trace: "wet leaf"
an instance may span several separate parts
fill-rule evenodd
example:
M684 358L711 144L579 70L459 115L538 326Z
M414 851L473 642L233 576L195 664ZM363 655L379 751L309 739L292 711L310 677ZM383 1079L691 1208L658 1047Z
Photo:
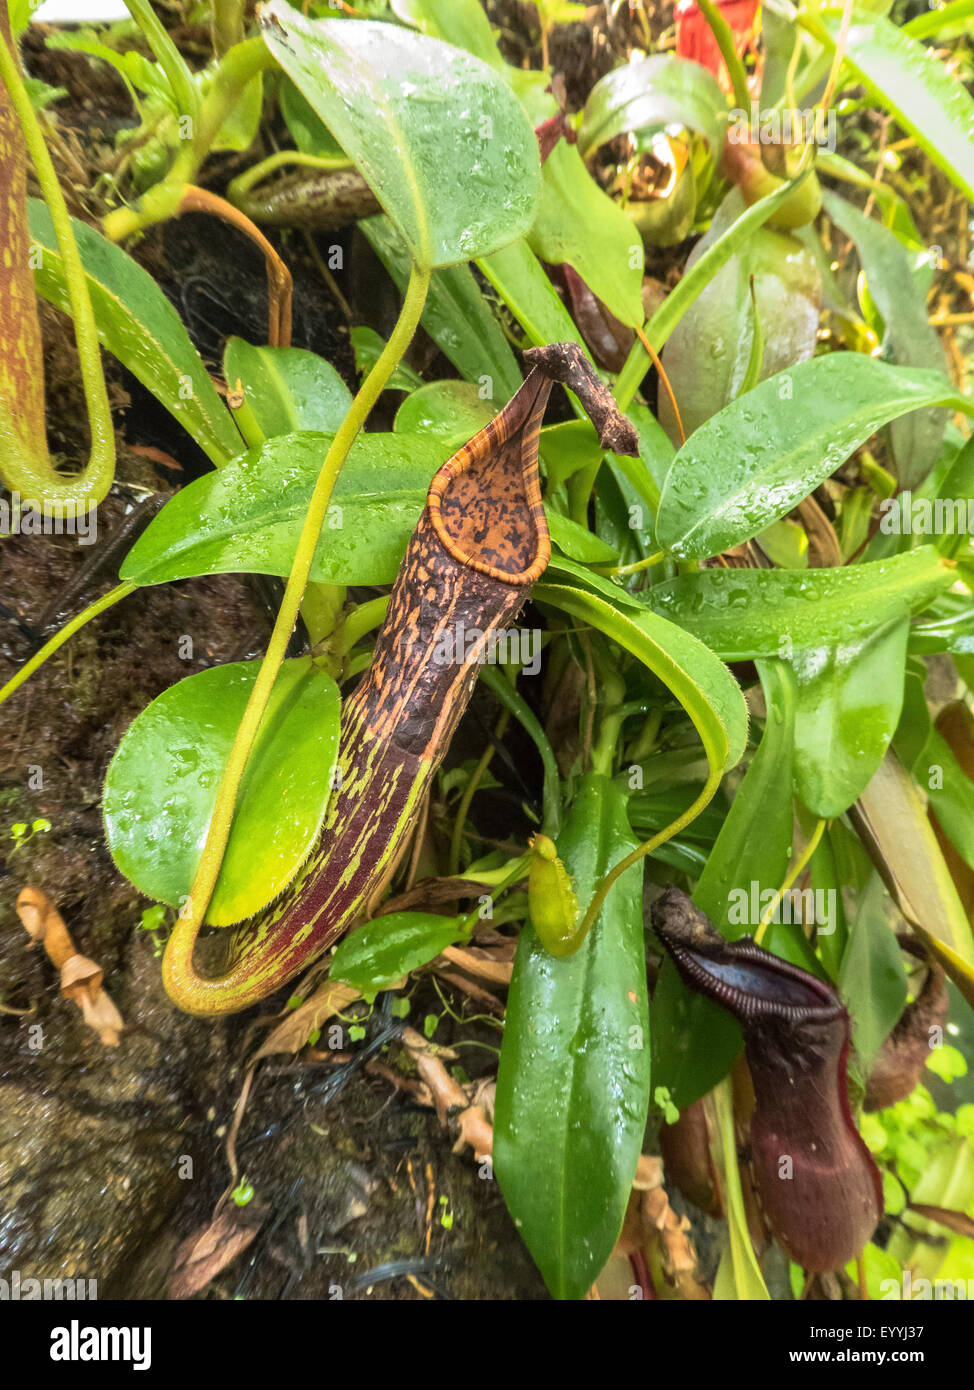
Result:
M426 268L453 264L493 252L528 231L535 213L540 185L540 162L534 132L510 88L487 64L443 42L388 24L370 21L308 20L281 0L262 7L260 18L264 39L286 72L355 163L398 228L417 263Z
M423 327L447 358L467 381L475 384L491 415L519 389L522 379L514 354L471 269L464 265L441 268L433 273L421 320ZM405 294L410 268L409 250L387 217L374 217L363 220L359 226L401 292Z
M331 436L304 432L274 437L216 474L203 476L181 490L160 512L122 562L121 577L137 584L155 584L206 573L251 572L288 576L304 518ZM391 434L360 435L338 479L319 539L310 576L313 581L346 584L383 584L394 580L407 543L424 505L430 479L451 452L450 443L441 439Z
M153 278L125 252L81 221L71 220L84 268L100 341L166 408L218 467L242 452L244 444L225 405L216 390L177 313ZM71 311L63 274L63 262L47 209L39 200L27 199L31 239L44 250L35 271L36 290L59 309Z
M787 655L791 651L846 640L922 609L954 582L954 570L942 562L933 546L925 546L888 560L828 569L799 571L706 569L654 586L647 596L655 611L691 632L726 660L745 660L760 656Z
M368 999L433 959L464 935L463 919L428 913L400 912L376 917L351 932L340 944L331 961L329 979L351 984Z
M799 652L792 658L799 689L796 719L796 789L804 805L817 817L831 818L845 812L863 791L882 761L898 723L903 700L907 623L903 618L885 626L867 637Z
M842 352L804 362L765 381L726 406L692 434L674 458L663 489L657 525L659 543L679 558L704 558L739 544L784 515L845 461L853 451L883 425L913 410L940 404L970 411L971 405L939 373L890 366L859 354Z
M235 391L239 380L245 403L235 409L235 417L250 446L260 445L264 439L300 431L338 432L351 404L351 394L334 367L316 354L302 349L291 348L255 347L238 337L230 337L226 343L223 362L224 377L231 392Z
M162 693L132 723L114 756L106 778L103 806L107 842L117 867L148 897L181 909L188 895L204 844L221 777L260 663L252 660L215 667L192 675ZM273 690L241 788L227 850L206 919L216 926L239 922L262 908L293 879L318 835L331 794L331 775L337 748L341 699L336 684L306 658L284 662Z
M638 1159L650 1100L650 1056L641 903L642 865L635 865L613 887L596 924L575 955L558 961L545 950L529 925L522 930L514 966L498 1077L494 1137L494 1167L508 1207L553 1296L580 1300L607 1260L620 1232ZM624 795L607 779L593 774L584 779L556 847L584 902L606 872L636 846L626 816Z

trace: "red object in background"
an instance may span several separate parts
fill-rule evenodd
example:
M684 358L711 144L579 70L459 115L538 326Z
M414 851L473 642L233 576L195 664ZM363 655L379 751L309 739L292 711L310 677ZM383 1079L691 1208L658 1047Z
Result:
M675 13L677 36L677 55L699 63L715 74L726 89L730 90L729 77L718 46L705 16L699 9L695 0L679 0ZM719 11L731 29L738 54L742 54L753 44L760 0L717 0Z

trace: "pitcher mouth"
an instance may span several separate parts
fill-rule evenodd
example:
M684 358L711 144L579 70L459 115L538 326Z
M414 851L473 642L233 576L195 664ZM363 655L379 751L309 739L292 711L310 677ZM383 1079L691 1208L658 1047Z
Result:
M490 423L444 463L432 479L426 501L432 527L445 550L458 564L516 588L536 583L549 563L551 546L541 493L538 460L540 427L553 383L535 367L511 401Z

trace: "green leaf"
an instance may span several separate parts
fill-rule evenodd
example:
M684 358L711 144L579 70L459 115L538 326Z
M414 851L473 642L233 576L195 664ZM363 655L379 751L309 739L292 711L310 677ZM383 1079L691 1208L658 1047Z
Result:
M414 391L405 399L397 412L393 427L394 432L415 436L427 434L439 436L452 446L457 448L478 433L496 413L489 403L480 395L478 387L469 382L445 380L430 383Z
M722 1256L714 1282L713 1295L714 1300L753 1301L770 1301L770 1296L764 1281L751 1238L741 1185L737 1154L737 1142L733 1109L733 1098L730 1084L719 1086L715 1096L715 1106L720 1135L726 1190L728 1233L728 1244Z
M338 142L300 91L289 78L282 76L279 89L279 102L282 115L299 151L325 158L348 158Z
M693 894L696 904L731 941L756 931L758 924L751 906L757 885L757 908L763 908L761 894L781 887L791 858L793 829L792 786L797 691L792 670L782 662L762 662L758 665L768 711L761 742L736 793ZM668 956L663 964L653 999L654 1039L654 1076L667 1087L681 1110L709 1092L728 1071L743 1042L740 1026L727 1011L685 987ZM702 1036L708 1040L705 1048L694 1044Z
M892 753L888 753L862 795L852 817L857 833L900 909L968 1001L974 1007L974 939L972 929L932 829L914 781Z
M480 0L391 0L392 11L401 19L426 34L452 44L473 54L501 72L507 72L507 67L500 53L489 21Z
M969 199L974 202L974 102L959 77L925 47L882 16L856 11L847 35L844 58L846 62L933 161ZM822 17L834 42L841 29L841 16L834 14Z
M835 353L800 364L765 381L732 402L693 433L673 459L661 500L656 532L661 545L680 558L704 558L741 543L788 512L847 459L852 452L883 425L916 409L942 404L967 411L972 407L945 378L934 372L894 367L855 353Z
M125 252L83 223L72 218L72 226L84 268L100 341L169 411L218 467L242 451L243 443L177 313L151 276ZM64 312L70 311L61 255L46 206L38 199L27 199L31 240L44 251L35 270L35 284L39 293Z
M106 779L103 804L106 838L116 866L148 897L181 908L191 888L226 762L261 662L251 661L219 666L192 675L162 693L132 723L111 762ZM243 920L261 909L292 880L317 839L331 794L331 775L338 744L340 701L337 685L306 658L284 662L273 690L241 788L227 850L206 920L220 926Z
M144 585L214 573L249 572L288 576L305 515L331 436L309 433L278 436L249 452L218 473L206 475L185 487L165 505L127 555L119 574L128 582ZM442 439L390 434L360 435L339 475L315 554L310 580L344 584L384 584L393 582L409 538L422 511L432 475L451 453Z
M823 289L815 257L796 237L761 226L721 268L672 331L662 360L678 403L685 432L690 435L743 390L755 339L755 309L763 343L757 380L761 380L811 357L815 349ZM713 218L710 228L692 250L687 262L687 274L746 210L740 191L732 189ZM671 440L680 442L668 393L659 392L659 417ZM753 276L753 301L750 287Z
M887 919L883 884L874 872L865 890L857 895L858 909L842 959L838 984L854 1024L853 1040L863 1068L866 1072L902 1012L908 993L908 984L896 935Z
M643 267L643 247L638 232L626 214L601 190L587 170L576 147L561 140L544 162L541 203L526 240L538 258L550 264L570 264L615 317L631 328L642 327L643 317L641 294Z
M540 187L540 159L533 131L511 89L487 64L443 42L387 24L369 21L309 20L280 0L261 8L260 23L268 47L361 171L407 243L415 262L428 269L488 254L526 232L533 221Z
M954 582L954 572L930 545L890 559L838 568L792 571L770 570L703 570L656 585L645 597L658 614L686 628L727 661L789 655L793 651L851 639L925 607Z
M440 349L466 380L485 392L484 398L502 406L520 387L522 379L515 357L469 266L453 266L434 271L421 320L422 325ZM401 292L405 293L410 271L409 251L387 217L378 216L360 221L359 226Z
M235 411L235 416L251 447L261 444L265 439L298 431L337 432L351 405L352 395L333 366L312 352L295 348L255 347L238 337L229 337L224 350L224 375L230 389L234 389L239 379L244 395L244 405Z
M556 960L541 945L529 924L522 930L514 965L498 1076L493 1150L496 1173L509 1209L554 1298L581 1299L608 1259L621 1228L642 1143L650 1096L650 1050L641 902L642 865L635 865L613 887L598 920L578 951L568 959ZM583 902L609 870L635 847L622 792L607 779L591 773L584 779L556 846Z
M898 722L903 700L907 621L901 618L863 638L795 653L793 663L798 683L798 702L796 722L796 789L803 804L817 817L832 818L844 812L864 790L884 758Z
M401 912L377 917L352 931L339 945L332 958L329 970L329 979L345 982L359 989L367 998L374 996L414 970L426 964L464 935L463 919L427 913Z
M579 136L579 148L586 161L602 145L627 131L641 134L673 127L683 127L705 138L715 159L722 147L727 110L727 100L716 79L707 68L695 61L667 55L657 55L620 66L602 77L591 90L585 106Z
M559 514L552 511L548 513L548 523L552 541L560 550L573 559L582 563L599 564L612 563L618 560L617 552L586 528Z
M910 258L896 236L880 223L864 217L859 210L832 192L823 192L824 205L832 220L856 245L869 292L884 321L883 355L895 365L933 369L947 375L947 359L934 328L929 324L925 297L914 281ZM943 437L946 420L943 412L915 412L891 426L897 477L904 488L918 487L936 461Z

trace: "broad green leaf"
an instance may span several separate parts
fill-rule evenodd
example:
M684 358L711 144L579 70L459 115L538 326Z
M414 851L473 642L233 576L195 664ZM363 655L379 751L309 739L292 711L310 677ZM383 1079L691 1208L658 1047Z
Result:
M225 346L223 366L228 388L234 390L239 382L244 395L244 404L235 410L236 421L251 447L261 444L264 439L300 431L337 432L350 408L352 396L336 369L313 352L294 348L256 347L237 337L230 337Z
M540 161L534 133L511 89L489 65L443 42L392 25L371 21L309 20L281 0L272 0L260 13L261 29L268 47L363 174L402 235L418 265L428 269L487 255L526 232L534 218L540 186Z
M932 369L947 375L947 360L935 329L929 323L924 296L914 282L910 259L897 237L880 223L864 217L859 210L830 191L823 192L824 205L832 220L856 245L869 290L885 324L883 357L897 365ZM945 418L943 412L915 412L891 425L897 477L904 488L914 488L923 480L936 460L944 434Z
M797 571L705 569L656 585L646 596L653 609L662 616L685 627L727 661L747 660L759 656L787 656L793 651L851 639L925 607L954 582L954 572L930 545L887 560L834 568Z
M666 55L657 55L618 67L601 78L592 89L587 100L579 133L579 149L586 160L602 145L621 134L650 132L681 126L705 137L715 159L722 147L727 110L727 100L716 79L704 66L692 60Z
M273 438L213 475L209 473L185 487L166 504L127 555L119 573L124 580L143 585L213 573L248 572L288 576L309 501L331 439L328 435L300 433ZM311 569L311 580L342 584L387 584L395 578L403 553L425 503L430 478L452 451L442 439L389 434L360 435L337 481Z
M915 783L891 751L886 756L861 796L852 816L857 832L897 905L968 1001L974 1007L974 935L928 819Z
M218 467L242 452L244 444L223 401L218 394L177 313L151 276L120 248L83 223L72 218L72 226L84 268L100 341L169 411ZM47 208L40 200L27 199L31 240L44 251L35 268L35 284L39 293L64 312L70 312L62 260Z
M962 82L939 58L889 20L862 9L854 13L845 43L844 60L940 169L944 171L969 200L974 201L974 101ZM822 18L834 42L839 36L842 16L834 13Z
M792 780L794 761L794 728L797 694L793 672L784 662L761 662L759 668L768 711L761 742L736 793L692 896L700 908L731 941L757 930L768 890L776 893L784 880L792 854ZM743 1042L739 1024L727 1011L685 987L668 956L663 964L653 998L654 1042L654 1074L658 1084L667 1086L676 1105L682 1109L709 1092L728 1071ZM695 1042L703 1036L708 1040L705 1049Z
M755 309L762 347L758 361L758 379L764 379L811 357L815 350L822 296L821 280L814 256L796 237L761 226L713 278L671 333L662 358L678 404L687 436L743 391L755 336ZM687 262L687 274L746 210L740 191L732 189L713 218L710 228L693 249ZM679 435L667 392L659 391L660 420L673 442L679 443Z
M434 271L421 321L426 331L463 377L484 393L483 398L501 406L519 389L522 379L515 357L470 268L464 264ZM405 293L410 267L409 251L388 218L378 216L360 221L359 226L401 292Z
M538 259L525 240L521 238L505 248L479 260L479 268L525 331L529 346L538 346L561 341L570 341L585 346L577 328Z
M480 0L390 0L393 11L400 19L425 33L473 54L501 72L507 72L507 66L501 56L489 21Z
M865 891L857 894L857 909L841 964L838 983L842 997L848 1008L853 1022L853 1041L863 1069L867 1074L874 1058L899 1017L907 1000L908 984L898 943L885 911L885 897L881 879L873 872Z
M602 191L587 170L576 147L561 140L544 162L541 201L535 220L527 236L528 244L541 261L558 265L568 262L592 291L622 323L634 328L643 326L641 291L643 268L643 249L641 239L631 220L610 197Z
M428 913L401 912L377 917L357 928L345 937L333 955L329 969L329 978L351 984L369 998L392 985L410 972L426 964L464 935L463 919Z
M613 886L600 916L579 950L568 959L556 960L541 945L529 924L523 928L514 965L498 1076L493 1153L496 1173L507 1205L554 1298L581 1299L606 1262L620 1231L643 1138L650 1096L650 1048L642 916L642 865L636 864ZM635 847L622 792L605 778L591 773L584 779L556 846L582 902L589 899L603 876Z
M903 697L908 620L900 618L868 635L837 644L796 652L792 660L798 684L795 779L798 795L808 810L818 817L831 818L843 813L861 794L883 760L898 723Z
M488 401L481 397L478 387L467 381L444 380L429 383L408 395L397 412L393 426L394 432L415 436L428 434L439 436L455 447L459 447L480 431L496 412Z
M148 897L181 908L198 866L223 771L261 662L251 661L214 667L192 675L162 693L132 723L111 762L106 779L103 804L106 838L116 866ZM221 927L252 916L285 888L312 849L328 805L339 731L340 697L334 681L305 658L284 662L274 687L241 787L228 846L206 920Z
M696 431L674 457L661 498L656 532L661 545L680 558L704 558L744 541L789 511L846 460L875 430L912 410L941 404L969 411L972 405L939 373L889 366L864 355L842 352L804 362L765 381L729 404Z

